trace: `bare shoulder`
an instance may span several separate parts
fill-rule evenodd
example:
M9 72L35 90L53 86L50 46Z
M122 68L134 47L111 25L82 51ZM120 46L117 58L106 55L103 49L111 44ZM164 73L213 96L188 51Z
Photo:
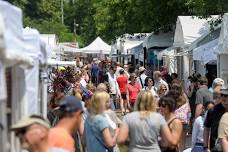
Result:
M178 130L183 128L183 123L178 119L177 119L173 120L173 122L171 124L171 128L174 129L178 129Z

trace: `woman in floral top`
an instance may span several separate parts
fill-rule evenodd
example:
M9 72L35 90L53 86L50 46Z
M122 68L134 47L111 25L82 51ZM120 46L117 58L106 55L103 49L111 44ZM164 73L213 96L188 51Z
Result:
M178 118L183 124L183 130L182 135L179 146L180 151L183 151L185 148L185 143L187 132L189 125L189 117L188 117L190 112L190 108L188 99L186 95L183 90L183 86L182 88L181 84L175 83L173 85L172 83L171 89L169 93L169 94L173 96L176 101L176 108L175 112L176 118Z

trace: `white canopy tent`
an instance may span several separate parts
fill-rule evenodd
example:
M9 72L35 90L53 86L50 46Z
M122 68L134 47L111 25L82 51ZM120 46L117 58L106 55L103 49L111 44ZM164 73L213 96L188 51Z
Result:
M74 50L77 52L82 52L88 54L110 54L111 50L111 46L106 43L99 37L97 37L92 43L85 47L80 49Z
M77 54L83 52L81 49L78 49L77 45L73 45L68 43L61 43L59 44L61 51L61 52L66 53L76 53Z
M174 57L175 53L175 47L171 46L171 47L165 49L159 52L157 56L159 60L160 59L161 61L162 57L167 56L168 56L172 57L170 56Z
M23 31L24 38L25 48L24 52L27 52L28 55L33 58L34 62L34 66L32 68L28 69L21 69L23 73L24 71L25 81L25 95L26 97L22 108L24 108L24 114L33 114L35 113L40 114L42 110L42 107L40 110L40 104L41 106L43 101L46 106L46 100L44 99L39 100L40 98L39 91L40 87L44 87L40 84L40 64L42 67L47 64L47 60L50 55L50 49L47 45L41 38L39 33L36 29L26 28ZM46 88L41 88L44 89Z
M216 54L218 47L218 39L214 39L216 40L210 41L210 42L203 45L194 49L193 52L193 60L197 60L203 62L204 65L210 62L211 61L217 60L217 54Z
M176 24L176 28L175 33L173 46L175 47L186 48L184 49L189 48L189 47L197 42L196 40L199 40L199 38L204 36L208 34L210 31L210 26L208 22L210 20L203 19L193 16L178 16ZM218 18L218 16L212 16L213 19Z
M135 59L138 59L143 62L143 58L140 58L140 54L142 56L144 54L143 43L140 44L130 49L130 52L135 55Z
M221 28L219 40L218 47L218 53L226 53L224 54L228 53L228 13L225 13L223 17L222 27Z
M32 112L36 113L34 109L34 112L32 109L35 105L31 105L32 107L27 107L26 106L27 110L25 110L25 103L30 100L28 96L28 92L26 91L31 91L32 85L37 86L35 82L29 84L30 88L26 86L30 80L28 77L33 78L39 78L39 75L33 71L31 76L24 72L29 68L32 69L39 65L39 61L35 60L35 56L30 53L31 49L24 37L22 21L22 10L16 7L5 1L0 1L0 32L1 30L0 51L0 87L1 85L0 94L1 98L0 105L0 121L4 123L5 132L7 132L7 122L6 113L7 115L6 108L6 96L4 96L6 93L6 89L5 85L6 81L5 76L5 68L9 66L11 73L11 84L10 89L12 93L12 97L9 101L11 104L11 118L9 121L13 124L25 114L27 114L29 108L31 108ZM6 151L5 142L7 142L7 138L4 133L0 132L0 151ZM14 136L11 136L11 148L14 149L20 148L15 140ZM38 96L34 96L32 100L36 98ZM38 51L35 48L34 52ZM36 55L37 58L40 55ZM36 89L36 94L38 91ZM35 45L32 49L34 49Z
M129 40L126 38L119 38L115 41L117 42L113 45L112 44L112 48L111 55L116 55L117 51L116 50L122 51L121 52L122 55L134 54L132 53L135 51L131 50L140 45L141 45L143 41L137 40Z
M222 23L220 35L219 39L218 48L218 52L217 69L217 75L223 79L224 79L225 84L228 84L228 53L228 13L225 13L223 17L223 21Z
M40 107L41 107L40 102L45 101L43 97L39 96L39 89L42 88L41 90L45 92L45 86L40 85L40 70L45 67L48 57L50 53L47 47L46 43L41 40L39 32L37 30L28 28L23 29L22 20L22 10L14 6L9 3L4 1L0 1L0 67L0 94L1 98L2 98L6 91L5 82L6 84L4 68L9 67L11 72L11 85L9 89L12 94L11 100L8 99L11 104L11 118L9 121L13 124L17 121L23 116L29 114L41 114ZM12 133L11 138L11 149L17 151L19 150L18 141L17 143ZM4 104L3 105L5 99L0 99L4 101L0 103L0 121L2 122L4 115L6 115ZM3 136L0 135L0 151L5 151L5 143L8 140ZM7 129L6 117L4 121L4 128ZM4 145L2 145L1 141L2 137L3 137ZM48 105L44 103L45 107Z
M58 66L56 65L65 66L70 65L75 66L76 65L75 61L59 61L52 59L48 59L48 65L55 66L55 65Z
M51 47L55 47L57 44L57 36L54 34L40 34L41 39L47 43L47 45L49 45Z
M151 33L151 34L147 36L143 42L143 47L146 47L148 49L152 47L168 47L172 46L174 38L174 32L170 32L164 33L165 32L161 32L157 34L153 33Z
M14 6L9 3L4 1L0 1L0 11L2 26L4 32L2 33L4 38L4 43L2 46L6 49L3 49L0 53L0 58L4 64L4 65L8 66L16 64L22 64L32 66L33 62L32 58L28 56L24 53L21 52L23 52L25 48L23 40L23 35L22 14L22 10Z
M192 75L192 58L190 54L189 53L192 49L196 47L197 42L210 33L210 26L208 22L210 20L203 19L193 16L178 16L176 24L176 28L174 37L174 41L173 45L176 50L176 52L175 53L180 55L181 56L177 58L177 71L180 75L180 76L183 80L187 80L187 78L191 73ZM213 20L219 16L212 16Z
M140 46L138 45L142 44L142 41L133 41L127 40L122 44L123 46L122 45L123 49L122 47L122 53L120 53L126 55L130 54L134 54L133 50L134 48Z

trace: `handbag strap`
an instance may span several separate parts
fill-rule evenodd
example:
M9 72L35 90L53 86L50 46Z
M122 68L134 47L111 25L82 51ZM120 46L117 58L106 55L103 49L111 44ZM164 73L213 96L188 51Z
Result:
M142 88L144 88L144 86L142 82L141 75L139 77Z

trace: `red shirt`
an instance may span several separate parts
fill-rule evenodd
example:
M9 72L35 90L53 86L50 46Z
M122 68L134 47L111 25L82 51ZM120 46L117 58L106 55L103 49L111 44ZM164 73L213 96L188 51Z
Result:
M127 89L128 79L126 76L119 76L117 79L117 83L118 83L121 94L126 94Z
M138 94L140 90L140 84L137 82L136 81L133 87L131 84L128 84L129 99L130 102L134 103L136 101Z

